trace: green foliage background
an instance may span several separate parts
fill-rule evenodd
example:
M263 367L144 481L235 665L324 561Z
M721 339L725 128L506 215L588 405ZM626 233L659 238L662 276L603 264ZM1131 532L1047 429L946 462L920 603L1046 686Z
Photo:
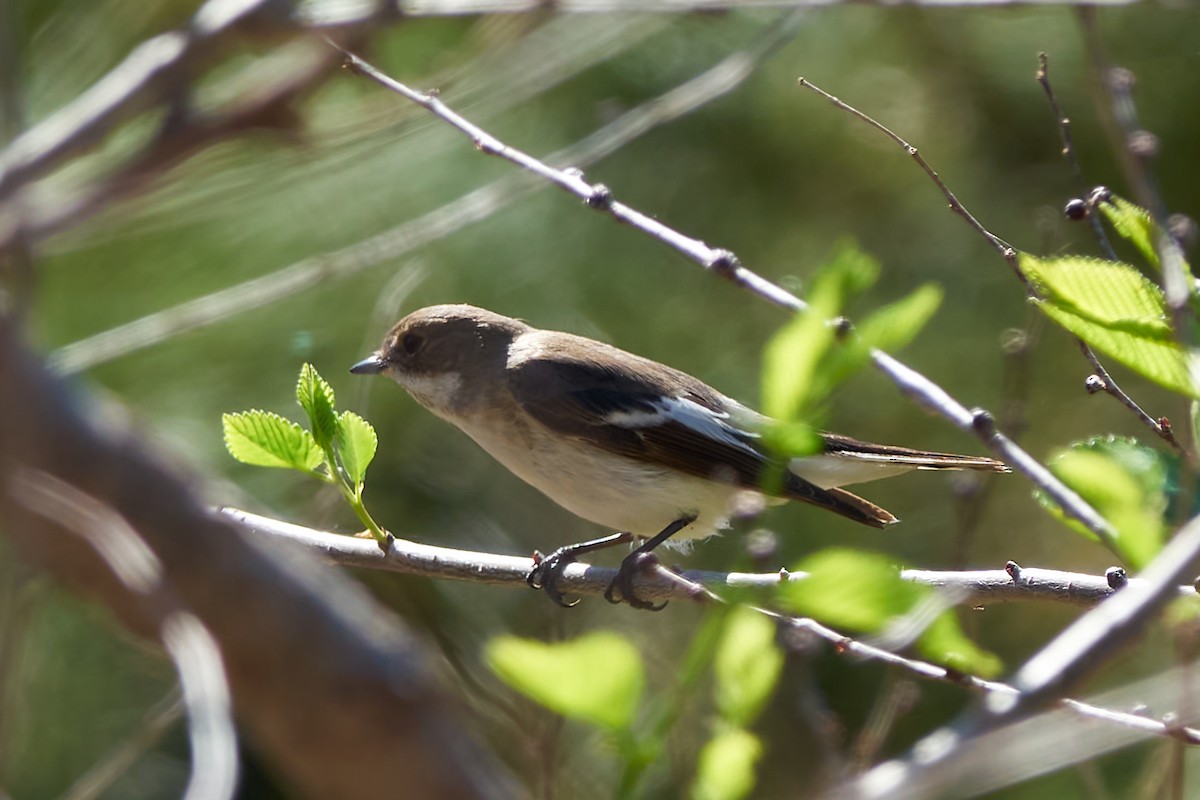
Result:
M793 39L738 91L625 147L587 172L627 203L738 255L751 268L796 290L846 237L882 261L882 278L852 311L860 316L933 280L944 288L943 306L903 358L970 406L1005 407L1004 331L1031 326L1038 340L1027 365L1024 444L1039 458L1075 440L1106 433L1147 436L1112 399L1083 393L1087 367L1069 338L1040 321L1004 262L946 208L939 193L893 144L794 84L800 74L877 117L917 145L964 202L997 234L1030 253L1096 252L1086 226L1065 222L1058 209L1078 191L1059 153L1058 131L1033 76L1037 51L1049 52L1052 80L1069 114L1088 181L1126 192L1097 113L1076 13L1066 8L929 9L852 7L811 10ZM459 547L525 554L598 533L506 473L463 436L422 411L394 385L345 374L403 312L435 302L465 302L602 339L681 368L754 405L762 347L786 316L556 192L545 190L414 254L92 369L77 379L81 388L124 400L147 437L192 472L213 502L248 506L322 528L361 528L337 496L287 474L237 465L223 450L219 415L252 406L296 416L291 391L300 364L312 361L338 392L339 405L370 418L380 437L365 497L379 523L405 537ZM346 73L307 100L308 126L296 142L261 136L220 145L175 168L158 189L52 241L40 254L34 326L37 345L46 352L147 313L374 235L512 171L396 97ZM388 73L430 88L503 139L538 155L551 152L751 43L775 12L574 18L526 16L411 21L378 33L369 56ZM51 584L33 580L7 597L15 642L0 718L0 785L16 799L55 796L121 737L172 684L171 671L159 656L117 632L105 616ZM592 600L567 613L531 593L366 573L360 577L443 651L446 664L481 678L463 697L480 714L480 730L534 786L548 739L560 736L562 796L605 797L612 791L607 753L598 739L520 702L497 714L491 698L505 691L481 667L482 642L499 633L546 638L618 628L642 647L650 692L668 685L700 612L679 602L659 615L637 614ZM999 567L1005 562L1099 572L1112 557L1061 527L1032 501L1022 477L996 477L982 522L969 542L961 542L954 481L938 475L912 475L862 490L905 521L882 534L802 506L772 510L759 522L780 534L782 564L834 544L882 551L909 565ZM1099 31L1115 61L1134 70L1142 120L1162 140L1159 179L1171 209L1198 214L1200 104L1196 10L1130 6L1099 11ZM186 21L193 2L20 0L9 6L28 120L37 122L92 83L143 38ZM917 409L880 376L867 370L839 389L829 426L856 437L935 449L977 451L977 443ZM822 736L784 690L757 725L766 743L758 797L792 796L819 765ZM847 738L862 726L887 670L821 652L786 666L784 681L815 681ZM1011 667L1073 617L1071 609L1021 605L963 614L966 629ZM186 745L176 731L107 795L138 799L176 796L186 774ZM657 791L668 797L688 787L709 701L700 697L684 718ZM886 745L896 753L969 699L956 688L921 686L921 701ZM62 187L137 146L154 126L140 119L55 182ZM740 535L725 535L679 559L693 568L748 567ZM1109 365L1150 412L1186 421L1183 405L1164 390ZM1150 745L1103 759L1100 774L1116 797L1135 781ZM1081 778L1068 771L1014 788L1005 797L1055 797L1083 792ZM1115 682L1171 657L1168 645L1153 637L1102 679ZM243 795L276 797L268 779L251 769ZM12 586L24 572L0 538L0 565ZM231 67L205 81L218 96Z

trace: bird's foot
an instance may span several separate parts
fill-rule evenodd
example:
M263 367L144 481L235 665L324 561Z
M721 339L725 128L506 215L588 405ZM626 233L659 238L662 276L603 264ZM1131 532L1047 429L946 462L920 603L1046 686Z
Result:
M658 568L660 564L659 559L651 552L645 552L640 549L635 551L622 560L617 575L605 590L604 597L609 603L618 604L624 601L634 608L641 610L660 611L668 605L666 601L659 604L639 598L633 584L634 579L638 573L650 571Z
M566 608L573 607L579 603L579 597L569 602L565 600L565 596L557 586L567 565L576 561L576 550L571 546L564 546L557 549L547 555L535 550L533 554L534 565L526 576L526 582L531 588L542 591L554 602L561 607Z

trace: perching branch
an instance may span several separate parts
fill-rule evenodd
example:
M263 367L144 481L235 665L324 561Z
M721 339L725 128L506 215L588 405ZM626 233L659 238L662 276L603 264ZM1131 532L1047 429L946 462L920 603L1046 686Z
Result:
M526 577L534 564L533 559L437 547L394 537L386 554L371 540L319 531L232 508L222 508L220 512L256 534L291 542L340 566L382 570L527 590ZM1004 570L964 571L901 570L901 578L928 586L953 590L966 603L974 605L1021 600L1050 600L1090 606L1130 585L1143 586L1139 578L1120 582L1112 578L1051 570L1021 568L1011 561ZM1020 694L1013 686L961 673L848 637L815 621L762 610L784 627L816 636L846 654L898 666L919 677L951 683L986 693L1007 696ZM712 600L714 589L769 589L783 581L804 580L805 574L785 571L761 574L657 570L640 571L633 580L638 596L647 600ZM1084 716L1133 727L1150 735L1178 737L1182 734L1157 720L1098 707L1068 698L1061 703ZM566 566L559 583L564 592L581 595L602 595L618 571L577 562ZM1200 731L1186 729L1186 742L1200 745ZM1180 596L1196 596L1195 588L1180 585L1175 591Z
M434 546L397 538L386 554L370 540L317 530L233 508L222 508L219 512L258 534L293 542L339 566L379 570L527 590L526 577L533 566L533 559ZM1005 569L954 571L902 569L900 577L920 584L954 591L963 604L977 606L1020 601L1050 601L1082 606L1094 605L1125 586L1139 584L1140 578L1125 579L1039 568L1024 568L1010 562ZM769 589L782 581L805 579L799 572L737 573L686 570L679 572L683 578L711 589ZM618 570L576 562L565 567L560 583L565 592L578 595L601 596L616 575ZM638 596L653 600L686 600L692 596L687 587L645 571L634 578ZM1180 585L1178 596L1197 596L1194 587Z
M714 273L774 304L796 312L807 308L800 298L744 267L732 251L713 248L704 242L688 236L616 200L611 189L602 184L589 184L580 169L557 169L536 158L506 144L452 110L435 95L417 91L393 79L351 53L344 53L350 68L373 81L423 107L470 138L478 150L486 154L499 156L537 175L583 200L588 206L665 244ZM940 415L985 443L996 455L1029 478L1068 514L1110 545L1113 538L1113 527L1076 493L1056 478L1040 463L995 428L991 415L984 411L970 411L933 382L878 349L869 352L873 364L918 404ZM1008 247L996 238L996 247Z

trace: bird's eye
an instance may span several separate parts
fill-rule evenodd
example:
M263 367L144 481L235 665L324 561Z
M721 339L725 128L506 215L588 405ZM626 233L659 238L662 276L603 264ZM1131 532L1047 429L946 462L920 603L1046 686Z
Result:
M409 332L402 337L401 346L404 352L408 355L414 355L421 349L425 342L425 337L417 333Z

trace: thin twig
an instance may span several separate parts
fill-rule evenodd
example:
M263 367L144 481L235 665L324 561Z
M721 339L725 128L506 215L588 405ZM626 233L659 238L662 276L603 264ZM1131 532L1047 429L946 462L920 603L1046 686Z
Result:
M1017 251L982 225L966 208L914 146L872 117L819 88L804 78L799 78L799 85L823 97L840 109L861 120L884 134L910 155L944 195L950 208L962 218L999 253L1023 285L1028 295L1036 298L1041 296L1020 267ZM1089 345L1077 337L1073 337L1092 366L1105 391L1135 413L1139 420L1167 442L1183 453L1187 452L1174 436L1169 421L1156 420L1140 408L1109 374ZM1061 122L1066 122L1055 104L1055 111ZM1069 137L1064 128L1065 147L1069 145ZM1042 84L1049 92L1048 81Z
M534 564L533 559L431 546L395 537L386 554L371 540L323 532L233 508L223 508L219 512L256 534L291 542L341 566L375 569L489 585L527 589L526 577ZM1013 600L1055 600L1090 605L1115 593L1106 577L1049 570L1021 568L1010 562L1006 570L943 572L927 570L902 570L901 578L923 585L960 592L963 601L975 604ZM638 572L633 583L639 597L648 600L722 601L713 589L773 588L785 581L805 580L806 574L793 572L759 574L658 570ZM865 641L854 639L813 621L759 608L782 625L807 632L835 646L839 652L896 665L916 675L990 693L1017 694L1015 688L900 655ZM602 595L618 571L577 562L566 566L559 583L566 593ZM1063 703L1086 716L1114 721L1164 736L1179 736L1160 722L1067 699ZM1185 735L1190 744L1200 744L1200 732L1188 729ZM1179 585L1177 596L1196 596L1195 588ZM1142 585L1138 579L1131 579L1123 586Z
M325 282L348 277L366 269L393 260L487 218L546 185L524 173L510 173L421 216L343 248L304 259L270 273L170 307L66 345L51 355L51 364L62 373L75 373L152 346L182 333L201 329L288 297ZM549 163L588 165L608 155L649 132L699 108L739 86L774 49L770 39L764 45L730 54L705 72L632 109L577 142L547 157ZM787 28L772 24L771 31L783 33Z
M1076 181L1081 196L1086 195L1089 189L1073 145L1070 120L1060 105L1049 80L1048 69L1048 55L1042 51L1038 56L1038 68L1035 77L1043 89L1055 118L1062 142L1062 154L1066 160ZM1113 261L1119 260L1101 222L1095 213L1088 213L1087 217L1095 237L1106 256Z
M419 92L387 76L357 56L344 53L350 69L418 104L469 137L482 153L502 157L585 201L588 206L673 248L704 268L776 305L797 312L807 307L800 298L744 267L732 251L712 247L698 239L692 238L616 200L608 186L589 183L579 169L555 169L542 161L508 145L453 111L434 94ZM1112 526L1078 495L997 429L985 411L970 411L933 382L880 350L870 350L871 362L917 403L953 422L959 428L978 437L996 454L1030 479L1070 515L1112 548L1114 537ZM1001 253L1013 250L1006 243L987 233Z
M1141 408L1120 386L1108 372L1090 345L1077 337L1077 342L1084 356L1092 366L1100 389L1116 399L1136 416L1140 422L1182 454L1188 455L1188 451L1175 435L1169 420L1165 417L1156 419ZM1059 128L1062 144L1062 151L1076 179L1081 194L1087 194L1088 188L1083 173L1074 149L1070 129L1070 121L1062 109L1052 88L1048 73L1048 55L1039 52L1036 78L1044 91ZM1106 256L1113 261L1119 260L1096 211L1090 208L1087 217L1094 234ZM1097 383L1091 382L1089 388Z

